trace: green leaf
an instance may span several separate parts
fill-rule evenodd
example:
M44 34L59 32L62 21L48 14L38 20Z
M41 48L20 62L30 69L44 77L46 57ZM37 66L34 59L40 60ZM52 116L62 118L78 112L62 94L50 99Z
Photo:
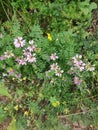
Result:
M0 68L2 71L3 66L3 62L0 62Z
M97 4L93 2L92 3L90 6L91 11L92 10L97 8Z
M39 25L34 25L31 29L30 37L40 39L43 33Z
M0 82L0 95L9 97L10 99L11 97L11 95L10 95L5 87L4 83L2 82Z
M1 123L6 119L7 115L7 113L6 115L1 107L0 109L0 123Z
M7 129L8 130L18 130L16 126L16 120L17 119L13 118Z

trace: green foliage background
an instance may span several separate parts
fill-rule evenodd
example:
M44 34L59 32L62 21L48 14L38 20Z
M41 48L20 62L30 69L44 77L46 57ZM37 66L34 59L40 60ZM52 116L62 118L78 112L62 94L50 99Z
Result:
M71 129L64 126L57 118L62 115L64 116L73 123L77 121L82 120L85 125L89 127L91 124L97 130L98 120L98 103L97 99L98 91L98 31L96 27L96 34L92 31L87 30L93 26L93 16L92 14L95 8L98 14L98 5L97 1L83 0L27 0L0 0L0 30L4 37L0 41L0 56L7 50L12 50L16 56L22 55L21 49L16 49L13 45L13 39L18 36L22 36L28 41L32 38L37 46L37 64L19 67L16 63L14 59L9 59L5 61L0 61L0 77L2 82L0 84L7 88L8 92L1 87L2 91L0 93L3 96L8 96L10 101L3 103L0 100L0 113L2 113L0 120L0 122L4 120L9 115L12 119L12 120L7 130L16 129L34 129L35 127L40 130L42 129L51 130L62 130L66 130ZM89 61L96 66L96 71L87 73L86 72L78 74L82 78L84 82L82 86L78 87L73 84L73 75L70 75L68 72L70 68L70 64L71 58L77 54L77 53L82 54L84 61ZM46 78L45 72L49 70L50 61L46 59L48 59L52 52L56 52L59 57L58 63L65 73L62 78L55 78L52 73L50 74L50 78ZM13 80L13 77L9 77L5 78L2 77L2 72L6 72L10 67L14 68L18 72L22 72L22 77L19 81L18 79ZM52 104L58 100L61 104L57 107L53 107ZM49 41L47 37L47 33L51 33L52 41ZM50 84L51 77L56 79L55 84ZM24 116L25 111L29 112L29 116ZM18 110L16 111L14 107L18 105ZM4 63L6 65L6 69L3 68ZM23 80L25 76L27 80ZM79 112L81 114L76 114Z

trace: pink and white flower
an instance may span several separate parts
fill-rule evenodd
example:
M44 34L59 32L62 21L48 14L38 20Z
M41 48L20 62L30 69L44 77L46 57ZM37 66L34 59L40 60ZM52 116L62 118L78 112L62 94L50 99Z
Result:
M58 57L56 54L56 53L52 54L51 53L50 59L54 61L59 58Z
M95 69L95 65L91 65L89 61L86 65L86 70L89 71L94 71Z
M6 59L4 55L1 55L0 58L0 60L5 60Z
M5 53L4 51L4 56L5 58L9 58L14 57L14 53L13 55L12 51L6 51Z
M10 68L8 71L9 75L13 75L15 73L14 69Z
M55 74L56 76L61 77L63 72L65 72L59 68L55 71Z
M74 78L74 84L79 85L82 83L82 79L81 81L76 75Z
M32 55L31 52L30 52L26 49L24 51L23 49L23 54L26 58L27 57Z
M8 76L8 74L6 73L2 73L3 78L4 77Z
M24 46L25 44L25 40L23 40L23 38L18 36L18 37L14 39L14 44L16 48L19 48Z
M34 53L33 55L29 55L27 58L27 61L31 63L32 63L36 62L36 58Z
M33 39L32 41L31 39L29 42L30 45L33 45L34 43Z
M31 47L30 45L27 49L31 52L33 52L35 50L35 46L33 44Z
M80 69L78 70L83 71L85 68L85 63L81 60L82 56L82 55L75 54L77 55L72 58L73 62L73 71L75 66L76 67L78 68L76 69Z
M57 63L52 63L54 64L50 65L52 71L53 70L57 70L59 67Z
M26 61L27 61L26 58L22 58L24 57L20 58L16 58L16 62L17 61L19 65L26 65L27 64Z

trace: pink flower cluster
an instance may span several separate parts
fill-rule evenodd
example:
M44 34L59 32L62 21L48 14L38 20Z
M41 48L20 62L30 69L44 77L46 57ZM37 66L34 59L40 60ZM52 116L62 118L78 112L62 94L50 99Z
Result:
M23 38L19 36L18 37L14 39L14 44L16 48L19 48L24 46L25 44L25 40L23 40Z
M18 62L19 65L25 65L28 63L26 62L32 63L36 62L36 57L34 56L36 56L34 52L36 48L34 44L34 41L33 40L29 41L29 46L25 49L23 51L23 55L21 57L17 57L17 59L12 52L13 51L7 51L3 53L5 54L0 56L0 60L5 60L7 58L15 57L17 62ZM14 44L16 48L23 47L25 44L25 39L24 41L22 37L18 37L14 40Z
M32 55L27 55L27 60L29 63L33 63L36 62L36 58L35 55L37 54L33 53Z
M88 71L94 71L95 69L95 65L91 65L90 62L86 63L85 64L82 60L82 55L75 54L77 55L73 57L72 60L72 66L70 70L71 74L75 72L75 70L79 70L80 72L85 70Z
M76 74L76 75L80 72L79 71L81 72L85 70L86 71L94 71L95 69L95 65L91 65L90 62L86 63L85 64L82 60L82 55L76 54L77 55L73 57L72 60L72 66L69 72L71 74ZM74 84L79 85L82 83L82 80L78 78L80 77L76 76L75 75L74 80Z
M54 64L50 65L51 69L52 70L56 71L59 67L58 64L59 63L52 63Z
M54 70L56 76L61 77L63 72L65 71L61 70L61 69L58 65L58 63L52 63L54 64L50 65L50 70ZM52 53L54 54L51 54L50 59L54 61L58 59L58 55L57 57L56 53Z
M8 70L9 75L14 75L15 72L14 69L11 68L9 69Z
M0 58L0 60L5 60L5 59L4 55L1 55Z
M34 52L36 48L34 44L34 43L33 39L32 41L29 41L29 45L30 44L27 48L23 50L23 56L22 57L18 57L16 60L19 64L20 65L25 65L28 63L26 62L32 63L36 62L36 56L35 58L36 54Z
M17 61L19 65L26 65L26 59L23 57L19 58L16 58L16 62Z
M53 63L53 64L49 66L51 67L50 70L54 70L55 71L55 75L59 77L61 77L63 72L65 71L61 70L61 69L58 65L57 63Z
M60 66L55 72L55 75L59 77L61 77L63 72L65 71L61 70Z
M50 65L50 70L48 72L54 71L55 75L59 77L61 77L63 72L65 71L61 70L61 69L58 65L57 63L52 63L54 64ZM47 74L48 76L48 73Z
M35 51L36 47L35 48L34 41L32 40L30 41L29 42L30 45L27 49L31 52Z
M83 81L78 78L80 77L75 76L74 79L74 84L76 85L80 85L82 82Z
M21 78L21 73L14 74L16 73L14 71L10 72L12 71L8 71L8 73L2 73L2 76L5 77L12 76L18 79Z
M82 71L85 69L85 65L87 65L80 59L82 59L82 55L78 55L78 53L76 56L72 58L73 62L73 67L70 69L74 69L74 67L78 68L81 72Z
M4 77L11 76L18 78L22 77L21 76L21 73L16 73L18 72L14 70L16 69L10 68L9 68L6 73L2 73L3 78Z
M3 53L5 54L0 56L0 60L4 60L8 58L8 59L15 56L14 55L12 52L13 51L7 51Z
M51 53L50 59L54 61L59 58L58 57L56 54L56 53L52 54Z
M95 69L95 65L91 65L90 62L88 62L85 67L87 71L94 71Z

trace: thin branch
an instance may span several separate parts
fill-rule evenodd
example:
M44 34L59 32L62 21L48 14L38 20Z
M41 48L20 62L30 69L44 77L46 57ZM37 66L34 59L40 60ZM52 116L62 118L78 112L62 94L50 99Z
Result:
M57 117L62 118L72 116L84 114L89 113L97 110L95 108L93 111L89 110L85 112L73 113L74 114L65 115L61 115Z

